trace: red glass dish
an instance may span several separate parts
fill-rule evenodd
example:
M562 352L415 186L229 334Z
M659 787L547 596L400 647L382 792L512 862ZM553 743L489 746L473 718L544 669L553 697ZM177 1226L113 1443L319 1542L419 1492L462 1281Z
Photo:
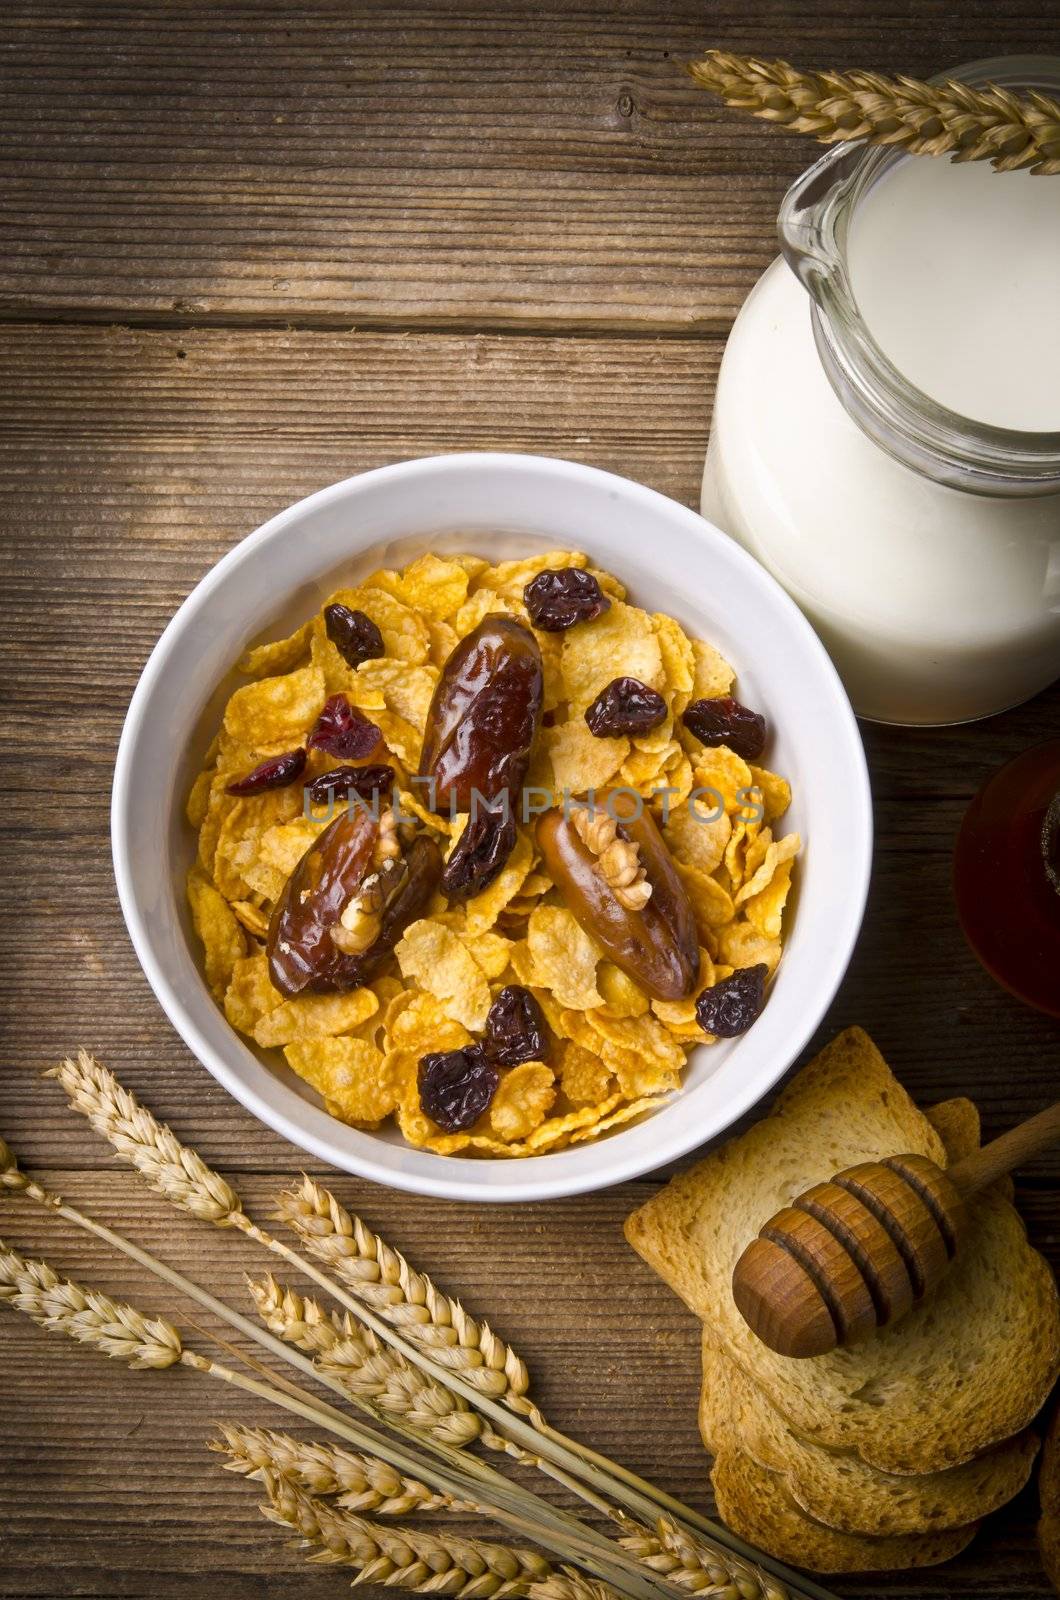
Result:
M974 953L993 977L1024 1002L1060 1018L1060 740L1054 740L1026 752L995 772L972 802L962 824L955 851L954 886L959 919Z

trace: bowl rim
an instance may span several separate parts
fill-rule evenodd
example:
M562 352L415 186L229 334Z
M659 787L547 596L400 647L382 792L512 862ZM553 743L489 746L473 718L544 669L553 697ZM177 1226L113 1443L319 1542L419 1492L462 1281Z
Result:
M236 543L195 585L164 628L142 670L124 720L113 771L110 815L112 859L120 906L137 959L164 1014L198 1062L253 1116L294 1145L337 1169L398 1190L439 1199L496 1203L523 1203L591 1192L645 1175L721 1136L775 1086L808 1044L836 995L857 944L867 902L873 861L873 816L870 777L857 721L836 668L806 617L776 579L740 545L694 510L652 488L606 470L563 458L519 452L464 451L416 458L367 470L326 486L285 507ZM851 852L849 894L822 963L818 1003L803 1012L791 1031L781 1065L735 1081L724 1128L704 1138L694 1119L674 1119L671 1131L648 1156L623 1154L621 1131L604 1141L582 1145L587 1159L580 1174L541 1181L548 1155L512 1161L513 1178L483 1186L454 1165L452 1175L390 1170L383 1161L363 1158L293 1123L284 1112L265 1102L203 1035L155 952L135 891L129 848L129 798L138 730L174 644L227 576L309 510L392 480L480 470L546 472L621 493L626 500L663 510L699 542L724 541L727 557L768 590L804 649L814 656L832 695L836 734L847 758L851 828L846 845ZM515 1174L537 1175L531 1186Z

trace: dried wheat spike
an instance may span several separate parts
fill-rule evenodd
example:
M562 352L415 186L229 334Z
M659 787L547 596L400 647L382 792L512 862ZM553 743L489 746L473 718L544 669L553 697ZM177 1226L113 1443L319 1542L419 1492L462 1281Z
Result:
M47 1074L58 1079L73 1108L85 1115L93 1128L111 1143L117 1153L135 1167L154 1191L197 1217L221 1226L242 1226L245 1221L238 1195L222 1177L207 1166L195 1152L182 1144L167 1126L158 1122L116 1078L87 1052L80 1049L76 1060L67 1057Z
M400 1253L390 1247L313 1179L304 1176L299 1188L279 1195L278 1216L296 1231L313 1254L326 1263L344 1285L439 1364L450 1367L485 1396L502 1399L524 1415L536 1415L532 1404L524 1399L530 1378L524 1362L482 1322L476 1320L456 1301L441 1293L426 1276L414 1270Z
M572 1567L565 1567L532 1584L529 1590L530 1600L621 1600L618 1591L602 1581L591 1579Z
M311 1355L322 1371L338 1379L355 1398L368 1401L380 1411L400 1419L451 1447L460 1448L482 1435L482 1422L463 1399L409 1364L400 1353L382 1345L373 1332L363 1327L348 1314L327 1313L318 1302L281 1284L271 1274L259 1282L247 1279L259 1315L269 1330Z
M1036 91L1021 95L992 84L977 88L951 80L934 85L902 75L892 80L873 72L801 72L783 60L768 61L715 50L688 67L696 83L735 106L824 143L862 139L875 144L901 146L915 155L948 155L956 161L989 160L998 172L1026 168L1040 175L1060 174L1060 103Z
M439 1510L462 1510L470 1508L401 1473L378 1458L324 1443L298 1440L283 1433L233 1424L220 1424L223 1438L210 1441L210 1448L227 1456L226 1469L259 1480L265 1471L272 1470L304 1491L317 1496L339 1496L337 1504L344 1509L397 1517Z
M308 1495L279 1474L267 1469L260 1475L270 1499L262 1512L271 1520L298 1533L312 1561L352 1566L360 1570L355 1583L378 1583L419 1593L444 1593L460 1600L506 1600L527 1595L531 1584L551 1573L550 1563L534 1552L458 1537L447 1532L397 1531L350 1514L337 1512L324 1501Z
M128 1304L115 1302L101 1292L84 1287L73 1280L60 1278L44 1260L26 1259L0 1241L0 1298L50 1331L59 1331L137 1369L161 1369L180 1363L183 1353L179 1332L162 1318L148 1318Z
M791 1600L787 1590L770 1577L733 1554L705 1544L667 1518L660 1518L654 1531L640 1527L620 1540L621 1545L649 1569L691 1593L706 1597L723 1597L727 1600Z

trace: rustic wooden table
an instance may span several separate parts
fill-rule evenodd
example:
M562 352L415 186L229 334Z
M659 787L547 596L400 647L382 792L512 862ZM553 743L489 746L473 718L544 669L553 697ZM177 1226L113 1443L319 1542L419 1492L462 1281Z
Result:
M237 1298L251 1251L156 1204L38 1076L61 1053L85 1043L258 1202L305 1159L238 1108L183 1049L150 993L125 935L111 877L106 819L111 766L123 714L146 655L174 608L223 552L268 515L314 488L380 462L468 447L536 451L594 462L695 504L717 365L734 312L771 255L778 199L815 149L718 108L678 68L709 43L821 64L927 73L972 57L1056 47L1056 12L1025 0L776 3L504 0L205 4L205 0L9 0L3 14L4 247L0 265L5 706L3 740L4 1023L0 1126L28 1164L71 1197ZM256 1492L218 1471L203 1442L226 1402L190 1373L135 1377L6 1313L0 1314L0 1593L5 1596L321 1597L341 1592L342 1575L304 1565L255 1514ZM518 1344L555 1421L696 1504L708 1507L707 1462L696 1437L697 1326L622 1243L621 1221L658 1178L586 1198L519 1210L444 1206L340 1179L338 1193ZM878 827L875 884L859 953L817 1042L851 1021L868 1027L915 1096L975 1095L994 1133L1056 1094L1058 1030L996 990L969 955L956 925L948 878L955 830L970 795L999 761L1060 730L1060 691L967 729L919 732L866 728ZM842 1595L1030 1597L1046 1593L1031 1539L1036 1505L1028 1491L951 1566L919 1575L836 1581ZM139 1270L8 1199L4 1237L143 1305L167 1303ZM1060 1165L1054 1156L1020 1175L1020 1200L1036 1243L1058 1260Z

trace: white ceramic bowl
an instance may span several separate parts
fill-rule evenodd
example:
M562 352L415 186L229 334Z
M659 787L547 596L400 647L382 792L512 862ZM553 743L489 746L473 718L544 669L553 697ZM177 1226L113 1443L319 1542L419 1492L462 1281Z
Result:
M297 1145L340 1169L409 1191L441 1197L490 1201L537 1200L604 1187L672 1161L724 1130L774 1085L814 1032L843 978L862 920L871 862L871 804L863 751L855 721L839 679L812 629L778 584L734 542L685 507L633 482L572 462L512 454L455 454L377 469L322 490L277 515L229 552L185 601L153 651L129 708L115 768L112 810L113 857L121 904L137 955L162 1007L192 1052L249 1111ZM183 882L195 845L182 813L184 797L235 678L231 666L249 643L286 634L335 587L382 564L401 565L425 550L477 553L495 560L558 547L583 549L625 583L638 603L670 614L718 646L737 668L740 697L766 713L773 735L765 758L794 785L790 822L805 840L786 930L785 953L761 1019L742 1038L693 1052L680 1092L647 1119L594 1143L525 1160L446 1158L406 1147L398 1135L356 1131L327 1116L315 1095L288 1071L279 1052L258 1052L231 1029L206 987L185 906Z

